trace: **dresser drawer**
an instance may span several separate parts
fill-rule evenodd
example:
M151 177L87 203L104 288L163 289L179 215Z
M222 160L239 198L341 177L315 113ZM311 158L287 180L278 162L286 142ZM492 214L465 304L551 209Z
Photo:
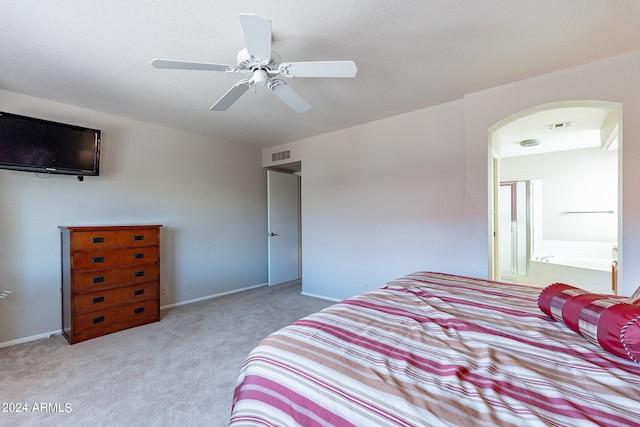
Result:
M74 231L72 235L72 245L74 250L95 249L112 249L122 247L134 247L152 245L157 245L159 242L159 232L157 228L149 229L101 230L79 231Z
M81 340L127 328L141 325L153 321L159 320L159 304L157 300L149 300L123 306L115 307L74 316L74 323L73 325L74 333Z
M101 269L111 268L115 267L159 263L159 247L145 247L122 249L94 251L77 252L72 255L72 265L74 270Z
M154 283L147 283L138 285L134 285L79 294L76 294L73 298L73 312L76 314L108 308L115 306L123 305L156 298L158 297L158 282Z
M82 292L115 287L132 284L159 281L159 264L146 264L144 265L93 271L82 271L72 273L73 288L75 292Z

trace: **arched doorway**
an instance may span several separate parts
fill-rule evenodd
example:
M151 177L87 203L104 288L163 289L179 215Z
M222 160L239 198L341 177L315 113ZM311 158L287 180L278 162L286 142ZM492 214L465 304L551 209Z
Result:
M492 279L543 286L559 281L566 282L597 292L609 292L615 283L616 270L611 268L621 241L620 213L621 139L620 133L622 116L621 104L597 101L568 101L542 105L520 112L502 120L489 130L489 148L492 159L489 196L490 216L489 275Z

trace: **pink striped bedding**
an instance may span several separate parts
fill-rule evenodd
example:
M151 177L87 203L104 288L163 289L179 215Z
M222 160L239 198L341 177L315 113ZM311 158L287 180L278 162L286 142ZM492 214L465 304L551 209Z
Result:
M494 426L498 425L557 426L640 426L640 365L607 352L559 322L542 313L536 304L540 289L445 274L421 272L390 282L383 287L344 301L298 321L268 337L251 352L241 371L234 397L230 426Z

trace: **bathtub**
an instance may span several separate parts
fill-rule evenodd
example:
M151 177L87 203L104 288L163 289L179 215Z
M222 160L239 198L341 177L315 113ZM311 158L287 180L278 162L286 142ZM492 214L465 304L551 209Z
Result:
M531 283L540 286L545 286L556 282L560 282L575 286L596 293L612 293L612 259L584 258L564 255L554 256L547 255L531 259L529 267L529 279Z
M535 262L545 262L551 264L561 265L569 267L597 270L610 272L612 260L610 259L604 259L588 258L564 255L554 256L548 256L540 257L537 259L531 259Z

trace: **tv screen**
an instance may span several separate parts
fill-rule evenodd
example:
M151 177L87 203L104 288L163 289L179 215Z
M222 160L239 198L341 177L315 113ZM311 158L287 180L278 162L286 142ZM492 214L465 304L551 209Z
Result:
M99 160L101 131L29 117L0 112L0 168L24 171L52 173L84 176L99 175Z

